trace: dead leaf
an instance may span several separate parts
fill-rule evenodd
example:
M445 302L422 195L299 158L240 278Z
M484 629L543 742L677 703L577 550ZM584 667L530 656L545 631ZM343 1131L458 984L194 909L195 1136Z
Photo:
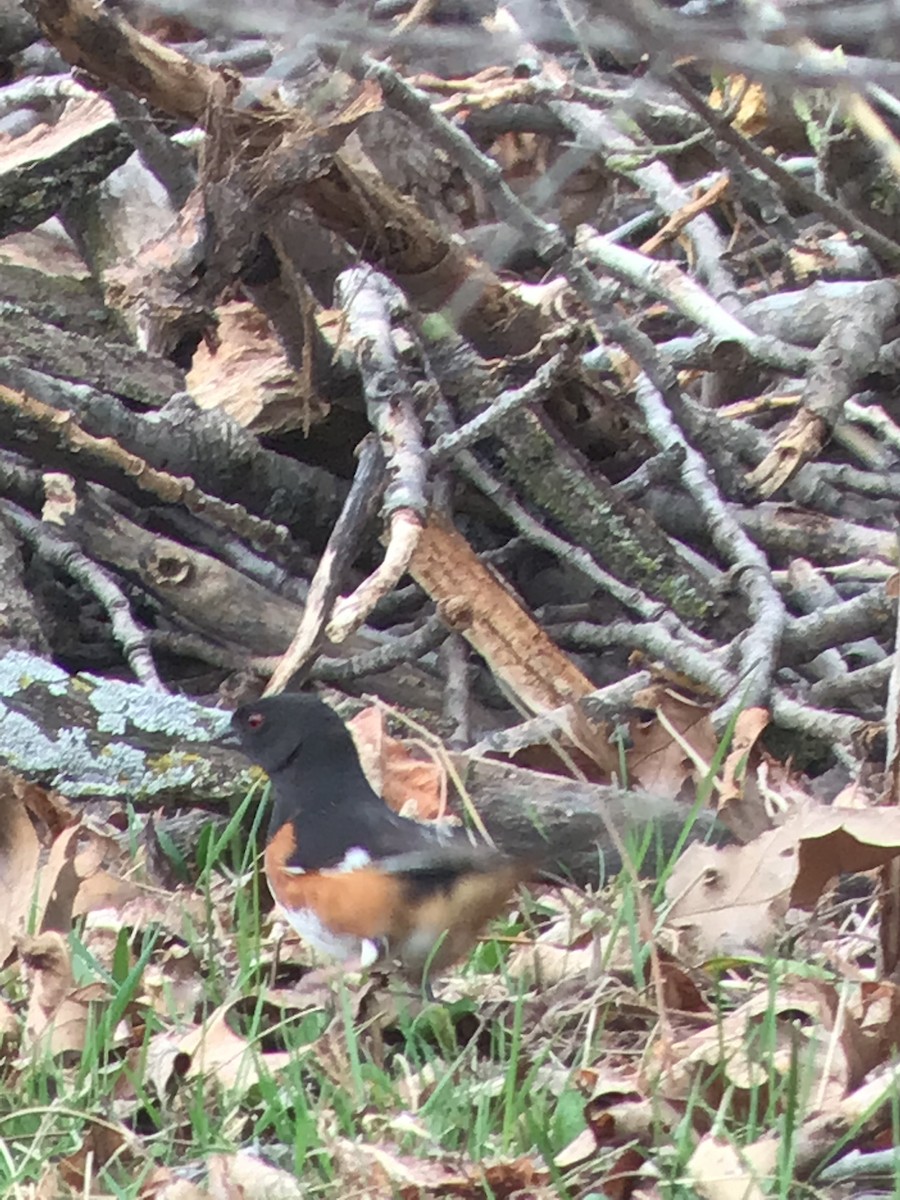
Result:
M373 788L381 794L390 807L420 820L432 820L445 816L447 787L446 773L436 759L422 760L414 757L406 743L387 734L383 712L375 705L356 715L349 723L366 774Z
M861 810L817 806L806 809L790 819L782 828L797 839L799 850L798 875L791 894L791 905L803 908L812 908L830 881L841 874L868 871L885 865L900 854L900 809L892 806Z
M12 1042L17 1036L19 1032L19 1021L14 1011L4 1000L0 999L0 1049L8 1042Z
M720 816L729 829L742 841L748 841L771 827L771 821L762 803L757 789L747 789L747 780L752 777L752 766L759 753L754 753L758 741L771 719L769 711L761 707L744 709L737 718L729 750L723 765L718 807Z
M734 1145L708 1134L698 1144L686 1167L687 1175L697 1195L705 1200L762 1200L771 1194L769 1187L761 1188L759 1181L761 1177L758 1162L754 1170ZM765 1175L774 1174L776 1160L773 1154L770 1169Z
M209 1192L186 1179L170 1167L160 1166L149 1175L141 1187L140 1200L211 1200ZM187 1173L185 1167L181 1166L178 1171Z
M626 1200L630 1195L645 1163L644 1153L640 1147L652 1145L653 1139L651 1113L657 1109L653 1101L642 1096L636 1098L627 1091L623 1093L612 1090L597 1096L586 1105L585 1115L599 1151L603 1151L602 1195L613 1200ZM659 1118L671 1125L672 1114L659 1112Z
M16 776L5 770L0 773L0 893L3 897L3 907L0 919L0 966L6 961L14 948L16 935L24 929L35 897L36 875L40 853L39 839L27 811L23 796L16 788Z
M688 847L675 867L665 890L671 904L669 922L690 935L701 953L763 951L790 907L813 908L830 882L842 874L875 870L900 855L900 808L845 809L809 803L775 828L747 845L717 848L694 844Z
M691 948L703 958L715 953L761 952L766 948L790 906L790 894L799 870L799 853L795 836L776 828L747 845L718 848L697 843L690 845L677 862L666 886L666 896L671 903L666 923L688 937Z
M585 1117L600 1147L624 1146L635 1141L645 1146L653 1145L661 1130L675 1130L680 1120L679 1112L659 1097L648 1094L640 1087L636 1078L630 1079L602 1069L591 1072L591 1097L585 1106Z
M66 828L53 840L46 863L40 870L36 887L35 918L38 928L66 933L71 929L73 918L105 908L119 909L141 894L138 886L108 871L109 862L118 862L124 871L128 865L127 852L112 838L103 836L82 821Z
M19 776L13 776L13 788L29 811L46 833L47 843L56 837L68 826L77 823L79 816L78 809L58 792L40 786Z
M543 989L574 977L585 977L593 965L594 957L594 948L592 944L575 947L562 945L549 939L545 941L541 938L516 947L510 956L506 969L511 979L523 978L539 983Z
M201 1076L212 1077L229 1090L248 1090L260 1080L260 1066L270 1075L284 1069L292 1060L288 1052L264 1051L234 1031L228 1023L229 1010L235 1005L229 1003L219 1007L203 1025L184 1036L177 1045L177 1053L185 1055L191 1061L185 1075L190 1078Z
M19 942L19 952L33 982L26 1019L25 1044L30 1049L55 1055L82 1050L90 1019L90 1005L106 996L105 988L100 983L76 989L72 973L68 946L62 935L55 931L47 931L33 938L24 936Z
M710 1007L691 973L661 948L658 951L660 982L663 1001L668 1009L680 1012L710 1012Z
M159 927L172 937L182 941L192 937L194 930L206 927L210 919L204 898L197 891L182 887L169 894L155 889L141 889L138 895L124 903L119 913L121 926L141 930L153 927ZM216 922L215 936L223 936L218 914L214 911L212 919ZM233 884L229 883L226 888L229 899L233 893Z
M663 684L656 684L635 695L633 705L636 709L648 709L664 715L665 724L659 718L630 723L631 746L626 759L629 781L633 784L638 784L652 792L676 794L686 780L697 775L696 757L703 765L711 762L719 742L709 717L709 707L705 704L699 704L679 695ZM677 735L677 741L670 731L670 727Z
M171 1019L189 1021L200 1008L206 995L207 984L201 971L201 964L194 951L183 945L175 944L156 954L145 970L143 984L145 992L154 1011Z
M755 137L766 130L768 123L768 101L766 91L762 84L750 81L743 75L736 74L727 76L722 87L713 89L709 96L709 105L715 109L729 109L736 103L738 108L731 120L733 127L748 137Z
M383 786L382 743L386 735L383 714L377 706L371 706L358 713L346 723L353 737L365 775L372 788L380 794Z
M217 1013L204 1027L186 1036L177 1048L190 1059L188 1077L204 1076L214 1078L226 1089L246 1091L259 1082L258 1059L251 1044L228 1027L222 1013ZM288 1066L291 1057L286 1053L272 1053L258 1056L272 1072Z
M45 1166L36 1184L31 1185L27 1190L23 1190L14 1195L14 1200L72 1200L72 1191L64 1184L58 1167L52 1163ZM98 1196L96 1200L106 1200Z
M403 1200L430 1200L442 1197L460 1197L466 1200L504 1200L516 1196L528 1196L531 1200L558 1195L557 1190L545 1190L550 1174L531 1157L523 1156L510 1162L490 1164L460 1163L450 1159L418 1158L402 1154L390 1144L372 1145L339 1137L329 1146L346 1188L371 1199L399 1197Z
M113 875L106 871L100 870L87 878L82 880L73 903L72 918L108 909L117 915L125 905L141 896L141 890L136 884Z
M571 1142L555 1155L554 1162L558 1169L563 1170L583 1164L593 1158L598 1146L592 1129L586 1128L576 1135Z
M681 1119L681 1114L663 1098L648 1094L636 1076L620 1073L602 1065L579 1072L579 1083L590 1091L590 1098L585 1107L585 1116L603 1165L602 1194L618 1200L630 1197L645 1164L645 1149L655 1145L661 1133L675 1130Z
M74 901L82 881L75 866L80 826L75 825L66 829L53 842L47 862L40 872L37 903L38 927L42 930L54 930L67 933L71 927Z
M135 1170L139 1161L145 1158L139 1141L132 1132L122 1125L115 1125L108 1121L91 1120L77 1150L67 1155L55 1163L61 1179L66 1185L82 1195L95 1196L94 1173L103 1169L115 1158L120 1168Z
M172 1030L155 1035L145 1046L144 1040L127 1048L124 1055L124 1070L116 1077L112 1097L115 1111L122 1120L144 1110L148 1096L156 1096L165 1108L171 1104L190 1065L190 1058L179 1049L183 1033Z
M244 1150L234 1154L218 1154L210 1157L208 1186L211 1200L303 1200L308 1194L308 1189L296 1176L269 1164L257 1156Z
M742 1099L761 1089L760 1104L769 1096L776 1103L786 1102L779 1082L800 1067L812 1088L808 1104L812 1110L826 1111L841 1100L854 1083L862 1064L857 1053L858 1026L839 1005L837 989L816 980L788 978L781 980L774 998L769 989L762 990L732 1012L722 1015L716 1023L672 1043L663 1050L651 1052L647 1070L654 1076L653 1061L658 1058L661 1067L653 1082L653 1093L676 1103L700 1095L713 1109L719 1104L726 1088L732 1090L734 1104L740 1109Z
M539 982L541 988L548 988L565 979L586 976L594 963L596 953L595 934L588 922L587 915L570 904L568 908L560 903L557 910L558 914L537 936L516 947L509 956L506 969L511 978L524 978ZM554 904L554 897L547 904Z

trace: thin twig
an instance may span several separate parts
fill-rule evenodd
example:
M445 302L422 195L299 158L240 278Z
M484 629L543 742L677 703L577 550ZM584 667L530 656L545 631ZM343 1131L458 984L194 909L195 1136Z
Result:
M384 460L378 441L370 435L360 446L357 467L352 486L321 558L310 586L301 623L295 636L266 687L266 694L277 693L315 657L326 640L325 629L349 568L359 549L359 538L367 523L372 519L381 496L384 477Z
M26 539L39 556L68 574L98 599L109 615L112 633L121 646L126 659L140 682L154 691L167 692L166 688L159 676L153 661L150 634L139 626L132 616L129 603L119 583L110 573L87 557L75 543L67 540L23 509L9 501L4 501L2 513L20 536Z
M363 677L384 672L395 666L420 660L427 654L437 649L450 633L439 616L431 615L417 630L395 639L371 651L366 651L343 660L324 657L319 659L311 671L311 677L319 681L335 684L344 684Z
M737 150L743 157L780 187L785 194L826 217L840 229L857 234L872 253L895 267L900 263L900 244L886 237L847 209L817 192L775 162L760 148L734 128L731 123L714 110L677 69L669 75L669 83L714 130L717 136Z
M388 480L382 508L388 522L387 546L383 562L354 592L336 605L326 633L332 641L340 642L362 624L377 602L395 587L408 568L427 515L427 457L422 442L420 425L413 403L414 390L405 368L396 355L391 329L392 309L403 304L402 294L384 277L369 268L350 268L338 278L336 293L347 318L350 338L357 355L370 422L378 436L385 455Z
M561 374L572 362L572 356L562 350L541 365L530 380L521 387L501 393L488 408L455 431L442 434L431 447L431 456L438 461L447 459L460 450L468 448L494 431L509 414L523 407L543 402L548 399Z

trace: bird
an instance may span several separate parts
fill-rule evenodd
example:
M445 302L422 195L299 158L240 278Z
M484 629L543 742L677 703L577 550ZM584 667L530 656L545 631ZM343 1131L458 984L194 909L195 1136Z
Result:
M486 843L474 844L462 828L421 822L396 814L367 781L352 734L336 711L315 694L297 692L268 697L244 704L233 714L232 727L244 754L270 776L273 805L264 857L264 869L271 894L302 939L316 950L348 967L363 968L382 962L430 994L430 979L466 956L489 921L503 911L518 885L535 873L534 861L508 856Z

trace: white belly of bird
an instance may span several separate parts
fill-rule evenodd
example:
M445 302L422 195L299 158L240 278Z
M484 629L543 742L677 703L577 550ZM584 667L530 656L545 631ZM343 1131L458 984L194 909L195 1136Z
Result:
M335 934L324 925L313 911L309 909L285 910L285 914L289 922L304 942L323 955L344 962L353 962L364 968L375 962L379 956L379 948L373 940L360 938L347 934Z

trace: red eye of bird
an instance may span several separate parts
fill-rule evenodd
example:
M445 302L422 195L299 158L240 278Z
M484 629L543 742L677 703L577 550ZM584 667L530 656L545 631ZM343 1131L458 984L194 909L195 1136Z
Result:
M254 712L249 715L247 719L247 727L251 730L259 730L265 723L265 715L259 712Z

